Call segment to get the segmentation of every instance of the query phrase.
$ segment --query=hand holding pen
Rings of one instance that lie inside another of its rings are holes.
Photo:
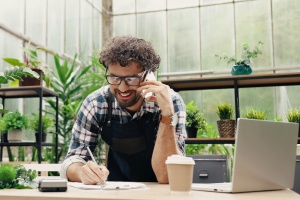
[[[87,149],[92,159],[92,161],[89,161],[85,164],[87,165],[82,166],[81,171],[80,180],[85,184],[97,184],[99,183],[104,185],[107,178],[109,173],[108,169],[104,166],[102,166],[98,165],[89,147],[87,147]]]

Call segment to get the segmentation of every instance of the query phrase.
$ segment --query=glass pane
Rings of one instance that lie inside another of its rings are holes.
[[[167,48],[166,27],[166,12],[155,12],[153,13],[141,14],[137,15],[137,33],[138,37],[140,37],[146,40],[151,41],[155,49],[160,56],[161,58],[161,62],[159,70],[159,72],[166,72],[167,70]],[[147,29],[145,28],[145,24],[147,24]]]
[[[135,11],[135,0],[112,0],[112,8],[114,16],[116,14],[117,14],[134,13]]]
[[[242,47],[242,44],[247,43],[252,50],[257,45],[259,41],[263,41],[262,50],[263,54],[254,59],[251,65],[253,70],[256,68],[268,67],[272,66],[270,46],[272,46],[271,20],[270,5],[269,1],[251,1],[245,2],[235,4],[236,6],[236,37],[237,39],[236,44],[237,54],[237,58],[240,59]]]
[[[25,25],[25,34],[29,36],[37,42],[44,44],[46,43],[46,12],[46,1],[34,0],[27,0],[26,3],[25,10],[26,8],[26,15],[25,20],[26,18]]]
[[[275,117],[274,112],[275,114],[274,107],[274,92],[275,88],[271,87],[264,87],[260,88],[246,88],[248,89],[243,88],[239,90],[240,104],[240,116],[243,117],[246,113],[247,109],[257,109],[265,112],[265,116],[270,120],[274,120]],[[258,94],[264,94],[262,95],[256,95]]]
[[[234,40],[231,38],[234,38],[234,25],[233,4],[223,4],[225,5],[211,6],[201,7],[201,17],[200,15],[201,23],[201,58],[202,70],[217,70],[228,71],[229,75],[232,66],[229,66],[224,62],[218,59],[215,55],[217,54],[221,56],[225,55],[232,56],[234,55]]]
[[[101,50],[102,44],[102,17],[101,13],[100,13],[96,10],[94,10],[93,15],[93,38],[92,43],[93,46],[92,50],[98,52]]]
[[[286,116],[288,113],[288,111],[296,108],[299,109],[300,107],[299,100],[300,96],[299,92],[300,86],[282,86],[280,87],[276,87],[277,96],[276,97],[278,98],[275,98],[277,104],[276,107],[278,109],[276,113],[277,113],[278,116],[282,118],[283,121],[287,121]]]
[[[233,2],[233,0],[200,0],[200,5],[211,5],[220,4],[224,3]]]
[[[295,66],[299,66],[300,61],[299,57],[300,47],[300,37],[299,39],[300,25],[299,21],[300,13],[300,1],[288,0],[284,2],[276,0],[273,3],[273,18],[274,40],[274,59],[275,63],[274,63],[276,67]]]
[[[23,18],[24,13],[23,9],[24,5],[24,3],[17,0],[1,0],[0,13],[0,23],[2,23],[5,27],[18,33],[23,33],[23,24],[22,24],[24,17]],[[0,29],[0,42],[1,46],[0,51],[0,58],[11,57],[22,59],[22,41],[13,36],[7,32],[3,29]],[[0,60],[0,71],[4,70],[6,67],[10,67],[10,65],[5,62],[1,59]]]
[[[102,10],[102,0],[94,0],[93,3],[93,4],[98,11],[99,9],[100,13]]]
[[[23,33],[23,29],[24,9],[24,1],[14,0],[1,0],[0,13],[0,22],[2,23],[11,29],[12,29],[20,33]]]
[[[196,71],[200,71],[200,58],[199,21],[199,8],[192,8],[190,9],[176,10],[168,12],[168,58],[169,72],[177,72]]]
[[[65,33],[66,37],[65,38],[65,52],[72,56],[79,50],[79,4],[80,4],[79,0],[66,0],[65,23]]]
[[[167,8],[170,9],[183,8],[197,6],[199,5],[199,0],[187,0],[189,1],[183,0],[170,0],[172,1],[167,1]]]
[[[166,1],[164,0],[150,0],[152,1],[146,0],[139,0],[137,1],[136,2],[137,8],[137,12],[153,11],[166,9]]]
[[[114,16],[113,19],[113,34],[114,36],[121,35],[136,35],[136,15],[132,14],[133,15],[128,15]]]
[[[80,53],[79,58],[81,59],[85,62],[87,62],[89,58],[87,57],[90,56],[92,53],[92,22],[93,12],[92,7],[88,2],[84,1],[80,1]]]
[[[288,87],[284,87],[283,92],[279,93],[281,94],[281,97],[280,102],[283,102],[283,106],[281,107],[287,108],[284,111],[285,114],[287,114],[287,111],[290,109],[296,109],[294,108],[300,109],[300,105],[299,98],[300,100],[300,95],[299,90],[300,92],[300,86],[288,86]],[[284,89],[286,88],[286,92]]]
[[[47,32],[48,30],[47,37],[47,44],[49,48],[58,52],[63,52],[64,36],[63,32],[64,8],[64,2],[60,0],[50,0],[52,1],[48,1],[48,17]]]
[[[0,51],[0,72],[1,72],[7,68],[12,66],[5,62],[4,62],[2,58],[8,57],[12,58],[16,58],[22,60],[22,41],[11,35],[1,29],[0,30],[0,42],[1,46]],[[4,85],[1,86],[4,87]]]

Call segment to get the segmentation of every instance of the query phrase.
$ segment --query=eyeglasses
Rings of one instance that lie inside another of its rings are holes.
[[[128,76],[120,77],[112,75],[106,75],[106,79],[109,84],[112,85],[120,85],[122,81],[123,79],[127,85],[130,86],[136,86],[140,84],[141,80],[143,81],[145,76],[147,75],[147,71],[143,71],[141,76]]]

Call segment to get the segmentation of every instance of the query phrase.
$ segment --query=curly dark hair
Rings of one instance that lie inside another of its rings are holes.
[[[107,68],[111,64],[119,63],[122,67],[126,67],[130,62],[134,61],[140,63],[140,66],[145,70],[150,70],[155,72],[159,66],[161,59],[156,53],[150,42],[148,42],[143,39],[138,38],[130,36],[118,36],[109,40],[104,49],[100,54],[99,62],[103,64]]]

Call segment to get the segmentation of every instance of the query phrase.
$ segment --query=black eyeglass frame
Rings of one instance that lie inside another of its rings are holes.
[[[123,80],[124,80],[125,83],[129,86],[137,86],[142,82],[144,81],[146,76],[147,76],[148,72],[148,70],[144,70],[146,71],[143,71],[141,76],[126,76],[120,77],[112,75],[105,75],[107,82],[111,85],[120,85]],[[140,81],[136,84],[132,85],[133,84],[128,84],[128,81],[127,83],[126,78],[136,78]],[[115,77],[120,79],[118,80],[120,80],[118,84],[114,84],[110,83],[108,79],[110,77]]]

